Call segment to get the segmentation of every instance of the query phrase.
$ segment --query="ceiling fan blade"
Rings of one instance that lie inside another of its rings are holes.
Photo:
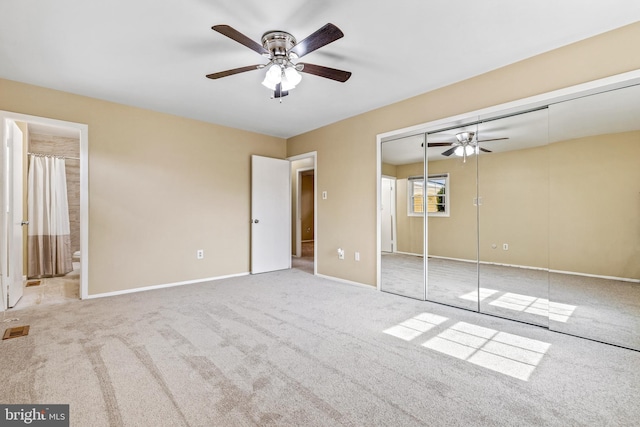
[[[287,53],[294,52],[299,58],[341,38],[344,36],[343,32],[333,24],[329,23],[324,26],[291,48]]]
[[[347,71],[340,70],[328,67],[305,63],[300,63],[296,65],[303,65],[301,72],[311,74],[341,82],[346,82],[350,77],[352,73]]]
[[[479,146],[479,150],[485,152],[490,153],[493,151],[480,147]]]
[[[501,138],[497,138],[489,139],[479,140],[476,142],[483,142],[494,141],[510,139],[507,137],[503,137]]]
[[[431,143],[428,143],[428,147],[434,147],[449,146],[453,144],[449,142],[448,142],[435,142]]]
[[[262,64],[253,65],[237,68],[224,71],[210,74],[206,75],[206,77],[212,79],[216,79],[236,74],[249,71],[255,70],[262,66]]]
[[[454,147],[453,147],[447,150],[442,153],[443,156],[449,156],[454,153],[457,147],[458,146]]]
[[[262,55],[269,55],[269,51],[265,49],[262,45],[256,42],[251,39],[228,25],[214,25],[212,29],[253,50]]]
[[[288,95],[290,93],[287,91],[283,91],[280,83],[279,82],[276,86],[276,89],[274,90],[274,94],[273,98],[281,98]]]

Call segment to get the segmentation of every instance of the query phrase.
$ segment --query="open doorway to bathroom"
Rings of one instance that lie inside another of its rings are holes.
[[[317,245],[316,224],[316,159],[315,152],[291,158],[291,175],[292,183],[291,187],[292,195],[292,268],[301,270],[311,274],[316,274],[316,249]]]
[[[25,212],[29,212],[29,231],[23,251],[23,270],[26,280],[23,296],[13,308],[18,309],[38,305],[46,305],[79,299],[80,281],[80,144],[79,133],[76,129],[50,126],[34,123],[25,123],[27,144],[27,184],[24,188]],[[39,247],[32,237],[34,225],[33,213],[39,209],[32,205],[40,204],[34,201],[34,187],[42,186],[47,177],[33,171],[38,167],[34,163],[42,160],[57,160],[64,169],[64,181],[67,199],[67,215],[69,226],[68,252],[72,257],[61,264],[67,264],[63,269],[56,265],[50,266],[35,261],[41,258],[38,254],[47,250]]]
[[[86,160],[87,138],[85,125],[0,111],[4,123],[13,122],[21,129],[23,138],[21,162],[22,176],[20,185],[4,183],[14,191],[21,191],[23,219],[22,245],[9,245],[6,249],[7,258],[16,258],[15,253],[20,252],[22,271],[22,296],[16,301],[8,301],[0,308],[21,309],[36,306],[56,304],[86,297],[86,260],[87,230],[87,179]],[[51,205],[64,206],[52,213]],[[9,286],[3,286],[3,293],[7,294]],[[11,164],[5,163],[6,170],[12,169]]]

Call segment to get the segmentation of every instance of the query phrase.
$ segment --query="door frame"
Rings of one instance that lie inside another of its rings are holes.
[[[79,132],[80,148],[80,245],[81,259],[80,284],[79,295],[80,299],[88,298],[89,258],[89,192],[88,179],[89,175],[88,152],[88,125],[80,123],[66,121],[0,110],[0,139],[4,144],[7,137],[5,134],[6,122],[13,121],[74,129]],[[0,305],[0,311],[7,310],[6,286],[6,282],[0,287],[3,301]],[[0,170],[4,170],[5,159],[4,148],[0,153]],[[6,248],[0,247],[0,256],[6,256]],[[4,173],[2,173],[2,188],[4,188],[5,182]]]
[[[1,256],[0,269],[3,273],[1,279],[5,297],[3,298],[7,308],[14,307],[22,297],[24,290],[24,261],[23,257],[25,234],[24,221],[26,217],[23,207],[24,199],[24,179],[23,168],[25,148],[25,134],[15,121],[8,120],[4,122],[5,137],[3,141],[3,154],[9,157],[1,164],[7,168],[3,171],[2,188],[1,192],[6,190],[2,198],[2,211],[0,223],[3,231],[0,240],[0,246],[8,250]]]
[[[392,240],[392,253],[397,253],[397,221],[396,223],[397,215],[397,177],[382,174],[381,179],[387,179],[393,182],[393,194],[394,196],[392,206],[392,222],[391,226]],[[382,246],[382,240],[381,242],[381,248]],[[379,206],[382,208],[382,205]]]
[[[312,158],[313,160],[313,167],[303,168],[296,170],[296,177],[298,177],[299,172],[303,171],[314,170],[314,187],[313,192],[314,214],[314,270],[313,274],[317,276],[317,265],[318,243],[319,238],[318,233],[318,201],[317,197],[318,189],[317,151],[314,151],[289,157],[287,159],[291,163],[294,161]],[[300,221],[298,221],[298,217],[300,209],[300,191],[299,178],[297,181],[296,194],[297,194],[296,213],[296,255],[300,257],[301,251],[301,230]]]

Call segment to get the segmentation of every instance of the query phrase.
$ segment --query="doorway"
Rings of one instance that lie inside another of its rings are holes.
[[[24,211],[20,221],[26,222],[29,205],[28,200],[28,175],[29,159],[37,156],[51,159],[56,158],[64,164],[69,208],[69,236],[71,261],[65,275],[51,278],[49,274],[37,274],[32,278],[34,270],[28,266],[29,254],[27,250],[28,235],[32,232],[27,230],[28,225],[23,228],[18,244],[0,246],[0,255],[2,259],[17,260],[21,274],[14,278],[9,277],[7,268],[2,270],[2,301],[0,312],[12,307],[18,309],[36,305],[47,305],[86,297],[88,284],[88,258],[87,254],[88,242],[88,181],[87,158],[88,138],[86,125],[8,112],[0,111],[3,144],[6,144],[8,136],[6,129],[14,122],[21,128],[23,135],[23,148],[20,156],[9,158],[6,154],[7,150],[2,150],[2,189],[16,194],[12,201],[3,195],[3,203],[10,212],[21,210],[13,208],[19,206]],[[22,169],[22,179],[9,180],[9,171]],[[11,286],[14,294],[21,293],[23,297],[9,302],[7,297]],[[3,229],[9,226],[18,219],[3,217],[2,222]]]
[[[316,167],[316,152],[290,158],[291,169],[292,209],[291,215],[292,221],[292,268],[301,270],[311,274],[316,274],[317,270],[316,265],[317,242],[316,225],[317,218],[316,209],[316,184],[317,180]]]

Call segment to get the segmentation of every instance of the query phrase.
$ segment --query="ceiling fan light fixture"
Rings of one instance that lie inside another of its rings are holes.
[[[272,64],[268,69],[265,75],[265,77],[262,83],[264,86],[272,90],[275,90],[277,84],[281,83],[282,79],[282,72],[280,66],[276,64]]]
[[[475,154],[476,154],[476,148],[474,145],[468,144],[464,144],[466,145],[461,145],[456,148],[454,152],[455,155],[460,157],[469,156]]]
[[[302,79],[302,75],[298,72],[294,66],[289,66],[284,70],[283,85],[283,89],[286,90],[292,89],[299,84]],[[285,85],[290,85],[289,89],[284,88]]]

